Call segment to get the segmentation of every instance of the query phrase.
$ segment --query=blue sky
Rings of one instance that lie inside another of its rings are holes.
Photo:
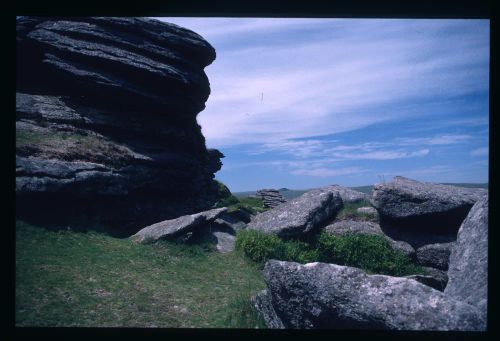
[[[353,186],[373,184],[400,175],[423,181],[442,182],[488,182],[489,86],[489,20],[309,19],[245,18],[156,18],[193,30],[205,38],[217,51],[217,59],[205,69],[211,84],[211,94],[198,120],[209,147],[221,150],[226,156],[222,161],[224,165],[216,176],[234,192],[264,188],[311,188],[334,184]]]

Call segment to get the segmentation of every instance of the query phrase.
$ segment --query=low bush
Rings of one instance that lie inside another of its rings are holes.
[[[406,255],[399,251],[392,248],[388,241],[384,237],[376,235],[358,234],[348,234],[341,236],[337,236],[323,231],[320,235],[317,244],[319,251],[319,261],[360,268],[370,273],[383,274],[397,276],[402,276],[419,273],[424,274],[423,269],[412,262]]]
[[[357,220],[378,221],[377,215],[364,213],[361,213],[357,211],[358,208],[363,207],[371,206],[367,200],[365,200],[355,203],[344,203],[344,205],[337,215],[337,220],[343,220],[350,219]]]
[[[236,249],[241,252],[247,257],[263,266],[266,261],[270,259],[306,263],[318,261],[361,268],[369,273],[383,274],[397,276],[403,276],[413,274],[425,274],[424,270],[415,264],[405,255],[399,251],[393,249],[386,239],[380,236],[360,234],[348,234],[344,236],[336,236],[324,231],[320,234],[316,241],[311,243],[295,240],[282,240],[275,235],[253,230],[243,230],[238,232],[236,240]]]

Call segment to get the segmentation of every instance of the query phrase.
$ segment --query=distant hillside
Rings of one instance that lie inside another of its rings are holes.
[[[312,189],[293,189],[281,188],[277,190],[281,193],[281,194],[286,200],[290,200],[301,195],[306,192]],[[476,188],[484,188],[488,189],[488,183],[444,183],[442,184],[461,187]],[[347,187],[370,195],[372,195],[373,185],[368,185],[364,186]],[[232,193],[238,198],[242,198],[247,197],[251,195],[255,195],[256,191],[246,191],[244,192],[236,192]]]

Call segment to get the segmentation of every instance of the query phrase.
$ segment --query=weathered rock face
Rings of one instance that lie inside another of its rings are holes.
[[[378,235],[383,237],[389,242],[393,249],[400,251],[411,258],[415,257],[415,251],[413,247],[409,244],[403,241],[396,241],[385,235],[378,224],[373,222],[366,221],[348,220],[341,220],[333,222],[325,227],[325,231],[326,231],[335,235],[340,236],[344,235],[348,233],[356,233],[374,235]]]
[[[435,268],[429,267],[423,267],[427,274],[428,275],[414,275],[404,276],[407,278],[414,279],[439,291],[444,291],[448,281],[448,277],[446,272]]]
[[[262,291],[255,300],[257,308],[272,328],[321,328],[344,329],[383,329],[406,330],[484,330],[486,325],[477,308],[460,300],[456,300],[439,291],[435,290],[412,279],[379,275],[368,275],[359,269],[331,264],[319,263],[302,264],[272,260],[265,263],[264,276],[267,286],[267,291]]]
[[[176,237],[187,234],[189,232],[193,232],[196,228],[207,227],[222,214],[228,209],[226,208],[218,208],[203,212],[201,212],[196,214],[178,217],[179,218],[164,221],[142,228],[137,233],[130,237],[134,242],[145,244],[154,242],[158,240]]]
[[[133,227],[210,208],[218,199],[217,185],[213,179],[214,173],[220,169],[222,154],[216,150],[207,150],[196,116],[205,106],[211,88],[203,69],[215,59],[215,50],[198,34],[183,28],[151,19],[90,17],[84,18],[49,18],[23,17],[17,20],[16,101],[16,202],[18,216],[35,216],[37,212],[47,217],[58,216],[66,212],[71,215],[97,216],[122,227]]]
[[[451,249],[454,243],[444,243],[440,244],[429,244],[417,249],[416,252],[416,259],[418,264],[435,268],[444,270],[448,270],[448,266]]]
[[[257,191],[255,196],[258,197],[262,198],[264,207],[273,208],[285,202],[286,202],[285,198],[280,194],[278,190],[272,189],[262,189]]]
[[[488,274],[488,196],[485,196],[473,206],[459,230],[457,240],[451,251],[448,273],[449,281],[445,290],[445,294],[468,303],[478,308],[483,318],[486,319],[487,312]]]
[[[370,198],[367,194],[357,191],[338,185],[330,185],[329,188],[338,192],[340,195],[344,203],[354,203],[362,201],[367,200]]]
[[[391,182],[375,185],[371,202],[379,213],[381,226],[386,234],[397,240],[404,240],[416,247],[428,244],[450,242],[456,240],[456,234],[461,223],[474,203],[487,193],[486,189],[466,188],[430,183],[424,183],[398,176]]]
[[[282,204],[271,210],[259,214],[247,225],[247,229],[259,230],[268,233],[274,233],[281,237],[287,237],[305,234],[333,219],[342,206],[342,199],[338,193],[327,188],[323,188],[310,191],[288,202]]]

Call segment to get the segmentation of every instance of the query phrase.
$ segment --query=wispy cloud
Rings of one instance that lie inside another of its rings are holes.
[[[489,148],[485,147],[481,148],[475,149],[470,152],[470,155],[475,156],[488,156],[489,152]]]
[[[358,167],[349,167],[347,168],[337,168],[339,169],[331,168],[301,168],[291,171],[291,174],[300,175],[304,175],[318,177],[331,177],[345,175],[349,175],[361,173],[366,171],[365,169]]]

